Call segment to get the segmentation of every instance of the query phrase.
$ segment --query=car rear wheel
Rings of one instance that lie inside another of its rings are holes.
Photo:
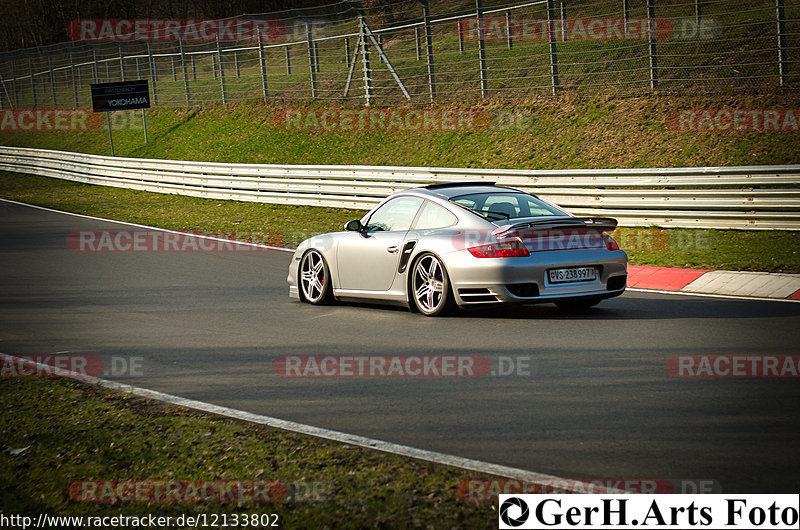
[[[317,250],[310,250],[303,257],[300,264],[299,273],[302,298],[303,300],[316,305],[322,305],[330,303],[333,299],[332,294],[331,279],[328,267],[322,255]]]
[[[440,316],[452,310],[453,302],[448,275],[440,259],[432,254],[423,254],[414,264],[411,283],[413,303],[419,312],[427,316]]]

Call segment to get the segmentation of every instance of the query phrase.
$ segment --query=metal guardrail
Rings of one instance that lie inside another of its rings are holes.
[[[92,184],[209,198],[285,204],[368,209],[392,192],[429,183],[466,180],[495,182],[524,189],[557,203],[576,214],[610,216],[617,218],[622,226],[649,226],[733,229],[779,229],[800,230],[800,165],[635,169],[530,170],[375,166],[243,164],[110,157],[70,152],[0,146],[0,170],[51,177]]]

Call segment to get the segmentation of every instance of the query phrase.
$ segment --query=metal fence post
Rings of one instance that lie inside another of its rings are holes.
[[[787,61],[786,48],[786,30],[784,4],[784,0],[776,0],[777,33],[778,41],[778,63],[779,83],[781,87],[788,83]]]
[[[649,45],[650,67],[651,89],[656,89],[659,83],[658,78],[658,72],[656,46],[656,37],[654,0],[648,0],[647,4],[648,16],[648,37]]]
[[[239,59],[238,50],[234,52],[234,62],[235,66],[236,76],[238,79],[240,76],[240,64]]]
[[[122,43],[118,43],[119,57],[120,69],[121,77],[121,81],[125,81],[126,80],[125,76],[124,61],[123,50]]]
[[[416,56],[416,60],[419,61],[421,60],[421,38],[420,33],[419,26],[415,26],[414,28],[415,34],[415,44]]]
[[[479,65],[480,69],[481,95],[484,98],[488,92],[488,85],[485,48],[484,31],[484,26],[482,6],[482,0],[476,0],[476,15],[478,26]]]
[[[78,108],[79,104],[78,89],[76,79],[76,70],[74,57],[72,47],[69,51],[70,69],[71,77],[75,107]]]
[[[459,54],[464,55],[464,40],[463,33],[465,20],[462,19],[457,22],[457,29],[459,45]]]
[[[428,76],[430,97],[433,102],[436,96],[436,89],[433,52],[432,43],[432,35],[430,19],[430,14],[428,2],[427,1],[423,3],[423,15],[425,36]]]
[[[310,70],[311,90],[312,98],[317,98],[316,75],[314,45],[312,39],[311,26],[306,22],[306,31],[308,51],[309,65]]]
[[[314,56],[315,66],[316,72],[320,72],[320,62],[319,55],[320,57],[319,50],[318,41],[314,41]]]
[[[93,83],[97,83],[99,75],[99,66],[95,47],[92,45],[92,77]]]
[[[11,75],[12,81],[11,80],[12,86],[12,95],[13,99],[14,107],[19,107],[19,99],[18,88],[17,84],[15,63],[13,59],[10,62]]]
[[[699,30],[702,14],[702,7],[701,0],[695,0],[695,7],[696,23]]]
[[[258,37],[259,59],[260,69],[262,82],[262,86],[263,96],[266,101],[268,94],[267,76],[266,69],[266,65],[264,53],[263,42],[261,32],[259,32]]]
[[[151,47],[149,42],[147,42],[148,63],[150,72],[151,84],[152,82],[153,99],[154,105],[158,105],[158,100],[156,84],[157,80],[156,65],[153,59]]]
[[[225,81],[224,68],[221,52],[222,52],[221,43],[218,35],[216,39],[217,47],[217,60],[219,68],[219,75],[221,87],[221,91],[223,104],[227,103],[227,98]]]
[[[176,56],[173,54],[169,57],[171,58],[172,74],[172,81],[177,81],[176,59]]]
[[[565,2],[562,0],[560,2],[560,8],[561,22],[562,26],[561,31],[562,41],[565,42],[567,41],[567,32],[568,34],[567,26],[566,9]]]
[[[52,63],[51,55],[47,53],[48,66],[49,70],[49,74],[51,89],[51,94],[53,106],[56,107],[57,105],[57,100],[55,84],[55,75]]]
[[[184,85],[185,93],[185,97],[187,105],[191,103],[190,90],[188,76],[188,67],[186,61],[184,48],[182,40],[179,40],[179,48],[181,56],[181,62],[183,74]]]
[[[158,77],[157,64],[156,64],[153,56],[151,46],[149,41],[146,44],[146,51],[147,49],[149,67],[151,79],[154,83],[158,81]]]
[[[28,65],[30,81],[33,104],[35,108],[37,105],[37,101],[36,86],[33,68],[32,64],[32,60],[30,56],[28,56]]]
[[[363,75],[365,95],[365,106],[369,107],[372,99],[373,92],[371,76],[369,50],[367,40],[366,30],[365,28],[366,24],[363,14],[360,18],[360,36],[361,50],[363,70]]]
[[[511,13],[508,9],[505,14],[506,23],[507,41],[507,45],[510,50],[513,46],[513,41],[511,33]]]
[[[213,79],[216,80],[218,79],[217,65],[217,61],[215,56],[213,54],[211,55],[212,65]]]
[[[552,92],[554,96],[559,88],[559,78],[557,56],[555,24],[555,14],[553,0],[547,0],[548,22],[548,32],[549,48],[551,67]]]
[[[345,57],[345,63],[348,69],[351,63],[350,44],[349,37],[345,37],[344,39]]]
[[[630,34],[630,17],[629,4],[629,0],[623,0],[623,10],[624,28],[624,32],[625,38],[628,38]]]
[[[285,52],[285,56],[286,70],[287,75],[291,75],[292,72],[291,67],[291,61],[289,45],[284,47]]]

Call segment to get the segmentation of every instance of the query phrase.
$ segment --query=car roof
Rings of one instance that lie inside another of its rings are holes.
[[[499,186],[492,182],[456,182],[454,183],[439,183],[409,190],[427,195],[432,195],[444,198],[448,200],[454,197],[480,193],[505,192],[520,192],[520,190],[503,186]]]

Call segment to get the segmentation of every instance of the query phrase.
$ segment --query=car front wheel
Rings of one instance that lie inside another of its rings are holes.
[[[309,250],[302,258],[299,269],[299,275],[301,291],[303,300],[316,305],[323,305],[332,302],[332,292],[331,279],[328,267],[322,255],[317,250]]]

